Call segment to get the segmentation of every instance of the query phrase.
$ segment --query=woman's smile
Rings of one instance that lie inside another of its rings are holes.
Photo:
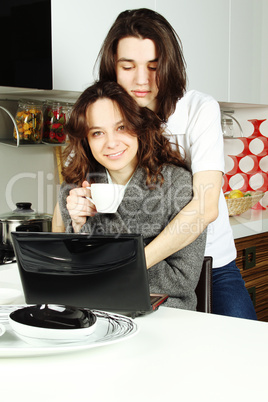
[[[113,153],[105,155],[107,157],[111,159],[116,159],[122,156],[125,152],[125,150],[123,150],[116,153]]]

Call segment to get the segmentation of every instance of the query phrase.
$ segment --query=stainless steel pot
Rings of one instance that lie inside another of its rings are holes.
[[[9,261],[12,255],[14,256],[13,246],[12,241],[11,232],[16,231],[39,232],[50,232],[52,228],[52,216],[47,214],[39,213],[35,212],[31,207],[32,204],[27,202],[20,202],[16,204],[17,208],[13,212],[0,215],[0,263],[4,263],[6,259]]]

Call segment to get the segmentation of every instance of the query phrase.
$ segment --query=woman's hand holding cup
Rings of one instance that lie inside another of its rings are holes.
[[[82,182],[82,187],[75,188],[71,190],[67,199],[67,203],[66,205],[69,213],[72,220],[72,225],[75,232],[79,232],[81,228],[85,223],[88,216],[93,216],[97,213],[95,205],[88,199],[90,196],[90,190],[87,188],[90,184],[86,181]]]

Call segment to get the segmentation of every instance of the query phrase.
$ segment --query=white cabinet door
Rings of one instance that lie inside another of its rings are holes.
[[[262,4],[262,13],[261,20],[262,26],[261,59],[261,76],[260,81],[261,85],[260,92],[260,103],[268,105],[268,22],[267,24],[268,16],[268,1],[266,0],[261,0]]]
[[[156,0],[156,10],[168,20],[177,32],[182,42],[185,57],[187,65],[187,72],[189,84],[188,88],[197,90],[211,94],[219,101],[227,101],[228,95],[229,40],[229,2],[225,0]]]
[[[268,103],[268,92],[263,91],[263,86],[267,91],[268,85],[268,53],[267,21],[268,11],[267,0],[231,0],[230,29],[231,34],[230,49],[230,96],[228,100],[232,102],[247,103]]]
[[[259,103],[268,104],[268,24],[266,23],[268,15],[268,0],[120,0],[74,0],[52,0],[52,45],[53,67],[53,89],[72,91],[82,91],[97,78],[97,72],[93,73],[94,65],[103,41],[111,25],[119,13],[127,9],[144,7],[154,9],[166,17],[178,34],[181,39],[187,65],[188,89],[194,89],[211,94],[219,101],[226,102],[249,103]]]
[[[53,67],[53,89],[59,90],[78,91],[82,91],[97,78],[97,74],[93,74],[94,65],[103,41],[108,31],[118,14],[126,9],[141,8],[141,7],[154,8],[155,1],[153,0],[92,0],[52,0],[52,45]]]

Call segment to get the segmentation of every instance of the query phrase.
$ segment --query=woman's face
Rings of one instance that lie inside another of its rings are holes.
[[[91,151],[95,159],[108,170],[112,177],[120,178],[121,184],[125,184],[129,179],[133,173],[138,163],[137,153],[138,149],[138,138],[135,136],[130,134],[126,129],[124,120],[120,111],[115,103],[109,99],[100,99],[88,107],[86,115],[89,128],[88,141]]]
[[[156,82],[157,54],[154,42],[150,39],[142,39],[134,37],[127,37],[119,40],[117,49],[116,60],[116,69],[117,81],[136,101],[141,107],[147,107],[156,112],[157,110],[157,102],[156,97],[158,93]]]

